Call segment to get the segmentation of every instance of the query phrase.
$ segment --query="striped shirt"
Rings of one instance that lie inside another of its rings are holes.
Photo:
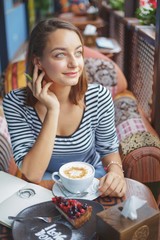
[[[90,163],[96,168],[102,165],[101,158],[113,152],[117,152],[119,144],[118,141],[115,127],[114,114],[114,108],[112,98],[110,92],[106,88],[101,85],[95,84],[89,84],[87,92],[85,94],[85,107],[82,119],[76,131],[71,136],[56,136],[54,147],[49,165],[47,171],[53,172],[54,171],[58,171],[59,167],[65,163],[72,161],[82,161]],[[7,121],[13,149],[15,161],[20,166],[24,157],[32,147],[37,138],[37,137],[41,130],[42,124],[34,108],[26,105],[25,103],[26,99],[26,88],[11,91],[10,93],[6,95],[3,101],[3,105],[5,116]],[[42,159],[39,159],[40,162],[44,160],[42,155]],[[44,146],[45,149],[48,146]]]

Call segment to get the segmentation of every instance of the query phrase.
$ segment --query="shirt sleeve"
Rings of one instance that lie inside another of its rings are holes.
[[[10,134],[13,151],[14,157],[16,162],[18,166],[20,166],[23,159],[33,145],[35,141],[35,137],[33,132],[32,130],[31,121],[32,121],[29,114],[28,115],[27,109],[23,101],[16,95],[14,91],[12,91],[4,97],[3,102],[3,107],[5,116],[7,121],[9,133]]]
[[[96,130],[95,139],[96,145],[96,149],[99,153],[101,157],[101,158],[111,153],[116,152],[118,151],[119,143],[117,136],[117,134],[115,124],[115,114],[113,101],[111,95],[111,93],[105,87],[101,86],[100,86],[99,90],[98,103],[97,114],[98,122]]]

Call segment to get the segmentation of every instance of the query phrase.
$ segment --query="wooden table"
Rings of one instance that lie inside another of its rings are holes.
[[[126,199],[133,195],[134,195],[142,199],[147,201],[148,205],[153,208],[158,209],[158,207],[153,195],[149,188],[147,187],[143,184],[134,180],[126,178],[127,187],[127,191],[125,197],[123,198],[114,198],[108,197],[102,198],[100,197],[95,200],[96,201],[102,204],[104,207],[106,209],[124,201]],[[4,226],[0,225],[0,240],[13,240],[12,235],[12,230]],[[43,181],[43,185],[42,183],[41,185],[49,189],[52,189],[53,181],[49,181],[45,180],[47,181]],[[160,239],[160,226],[159,229],[159,238],[156,240]]]
[[[59,18],[72,23],[76,26],[82,31],[85,29],[86,25],[90,24],[95,26],[96,27],[98,28],[96,29],[103,28],[105,25],[104,20],[99,17],[98,16],[96,20],[90,20],[86,17],[88,16],[77,16],[74,14],[70,12],[68,13],[63,13],[58,16],[58,18]]]
[[[96,46],[96,44],[92,46],[90,46],[91,48],[97,51],[98,51],[106,56],[110,58],[116,62],[117,57],[120,52],[121,52],[121,48],[117,41],[116,40],[112,38],[107,38],[113,43],[114,47],[113,49],[103,48],[99,48],[101,47]]]

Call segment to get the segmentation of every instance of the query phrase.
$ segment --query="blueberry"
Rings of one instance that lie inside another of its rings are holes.
[[[82,208],[86,210],[88,205],[86,204],[88,203],[84,203],[82,207]]]
[[[70,211],[69,209],[68,214],[70,217],[75,215],[74,214],[74,213],[71,209]]]
[[[68,206],[69,202],[68,204],[68,201],[65,201],[64,204],[64,206]]]

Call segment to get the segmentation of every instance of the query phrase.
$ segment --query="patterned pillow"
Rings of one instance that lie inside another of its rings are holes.
[[[156,136],[155,136],[149,132],[145,131],[140,131],[142,132],[136,132],[135,134],[131,134],[122,141],[121,142],[120,146],[121,150],[122,153],[123,151],[123,157],[125,156],[136,149],[139,149],[143,147],[155,147],[160,149],[160,141],[158,137]]]
[[[114,99],[115,113],[115,122],[118,138],[120,142],[132,134],[139,132],[147,131],[143,120],[141,116],[138,108],[138,104],[136,99],[128,92],[124,92],[123,96],[122,94],[118,96]]]
[[[91,83],[98,83],[104,86],[108,89],[109,89],[113,97],[115,96],[117,88],[117,73],[115,69],[115,66],[112,61],[107,61],[103,59],[87,58],[85,60],[85,66],[88,78],[88,82]]]

